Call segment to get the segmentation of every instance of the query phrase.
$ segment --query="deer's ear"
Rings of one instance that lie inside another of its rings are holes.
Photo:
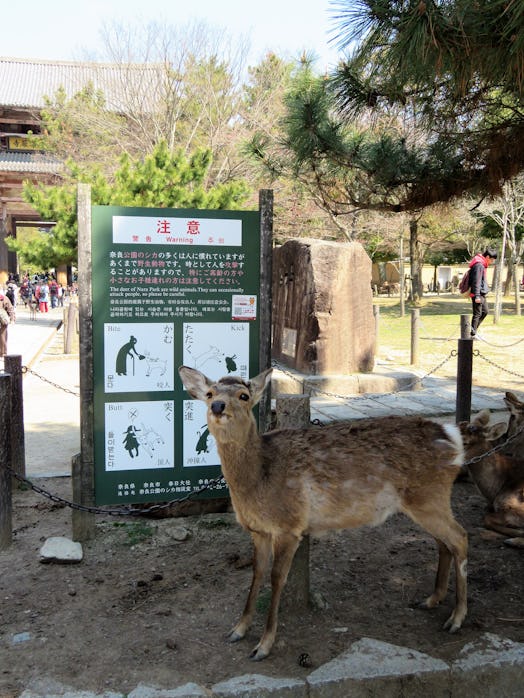
[[[477,426],[481,426],[481,427],[485,426],[489,423],[490,417],[490,413],[489,409],[483,409],[471,420],[471,424]]]
[[[270,383],[272,371],[274,369],[270,368],[264,371],[253,378],[249,381],[249,385],[251,396],[252,394],[253,405],[256,405],[260,400],[262,396],[267,385]]]
[[[208,390],[212,383],[204,374],[197,370],[186,366],[180,366],[178,371],[183,384],[187,391],[193,398],[205,401]]]
[[[524,412],[524,403],[520,401],[514,393],[508,391],[505,394],[504,401],[506,405],[512,414],[517,417],[521,416]]]
[[[493,441],[501,437],[506,433],[507,429],[507,424],[504,422],[500,422],[493,425],[487,430],[486,439],[489,441]]]

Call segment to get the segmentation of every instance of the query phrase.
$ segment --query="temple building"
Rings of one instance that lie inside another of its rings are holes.
[[[7,236],[16,236],[20,228],[37,228],[44,235],[53,225],[53,221],[42,221],[38,213],[22,199],[23,182],[55,184],[60,182],[62,164],[57,157],[43,151],[39,142],[33,137],[41,133],[42,124],[41,113],[46,104],[46,98],[52,100],[60,90],[69,99],[88,86],[103,93],[107,109],[124,114],[127,110],[131,84],[135,86],[135,95],[140,91],[151,96],[152,76],[158,86],[158,66],[150,65],[146,66],[72,62],[61,62],[0,57],[0,285],[4,284],[9,276],[20,273],[17,255],[9,251],[5,243]],[[147,73],[147,89],[137,78],[143,79]]]

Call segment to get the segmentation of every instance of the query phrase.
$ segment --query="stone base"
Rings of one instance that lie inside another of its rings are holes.
[[[413,373],[397,371],[391,371],[381,368],[373,373],[363,373],[347,375],[332,375],[312,376],[289,370],[274,369],[271,384],[271,392],[273,397],[282,394],[320,394],[339,395],[344,397],[353,395],[390,393],[394,392],[419,390],[422,386],[420,377]]]

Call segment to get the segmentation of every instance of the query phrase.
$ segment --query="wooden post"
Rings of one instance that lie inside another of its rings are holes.
[[[95,533],[95,515],[91,513],[82,511],[77,509],[72,509],[72,522],[73,540],[80,542],[92,539]],[[83,491],[82,468],[82,459],[80,453],[73,456],[71,464],[72,466],[72,488],[73,502],[81,504],[86,504],[86,498]]]
[[[310,600],[310,538],[306,535],[302,540],[295,555],[287,580],[285,604],[300,608],[307,608]],[[276,412],[277,428],[298,428],[310,426],[310,400],[308,395],[278,395],[276,399]]]
[[[11,476],[7,469],[11,464],[11,450],[10,446],[11,436],[10,416],[11,378],[8,373],[0,374],[0,550],[4,550],[12,544],[12,489]]]
[[[65,330],[64,343],[64,353],[69,354],[73,353],[74,336],[75,336],[77,329],[77,308],[76,303],[70,302],[66,309],[64,309]]]
[[[472,377],[473,353],[473,341],[470,335],[470,325],[469,316],[461,315],[461,337],[458,341],[457,372],[456,415],[456,423],[463,421],[470,421],[471,413],[471,399]]]
[[[419,345],[419,337],[420,315],[420,309],[412,309],[411,316],[411,359],[410,361],[411,365],[418,365]]]
[[[10,383],[11,395],[10,425],[11,445],[11,467],[20,477],[25,477],[26,473],[25,450],[24,415],[23,406],[23,390],[22,355],[7,355],[5,358],[5,371],[11,375]],[[20,485],[19,480],[13,479],[13,486],[18,488]]]
[[[261,228],[260,277],[260,296],[259,300],[260,328],[259,363],[261,371],[271,366],[271,318],[272,296],[272,243],[273,221],[273,190],[260,190],[259,195],[260,222]],[[261,433],[268,430],[271,419],[271,397],[267,390],[259,403],[259,429]]]
[[[90,506],[94,505],[94,415],[93,411],[94,395],[93,374],[92,307],[91,283],[92,279],[91,239],[91,192],[89,184],[78,184],[78,222],[79,320],[80,418],[81,453],[74,457],[72,465],[73,491],[77,496],[76,501],[80,504]],[[80,542],[93,538],[95,534],[95,514],[77,511],[73,521],[73,539]]]

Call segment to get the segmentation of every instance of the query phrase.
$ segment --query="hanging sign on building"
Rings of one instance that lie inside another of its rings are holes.
[[[91,236],[94,398],[95,499],[97,504],[167,501],[185,497],[221,474],[215,443],[207,428],[205,405],[186,394],[176,370],[182,364],[201,370],[212,379],[231,374],[246,378],[259,372],[260,212],[128,208],[92,207],[92,232]],[[226,496],[227,488],[208,490],[204,496]]]

